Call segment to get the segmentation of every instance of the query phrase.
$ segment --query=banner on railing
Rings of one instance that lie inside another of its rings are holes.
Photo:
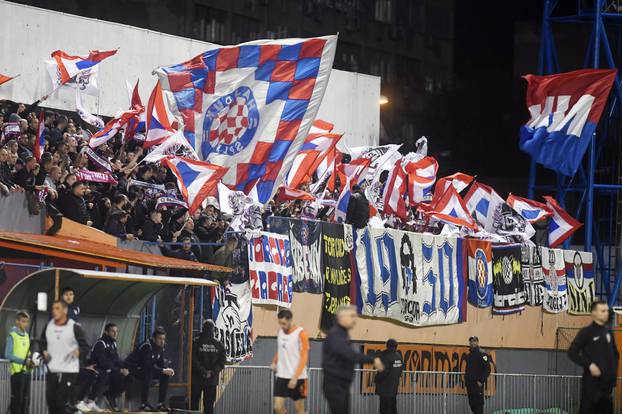
[[[568,311],[570,314],[581,315],[591,314],[591,305],[595,298],[595,288],[592,252],[584,252],[565,250],[564,255],[569,301]]]
[[[293,286],[292,273],[292,261],[289,237],[273,233],[262,232],[259,237],[252,238],[248,245],[249,271],[252,299],[253,303],[275,305],[290,308],[292,301]]]
[[[292,220],[289,221],[289,233],[293,263],[293,288],[294,292],[304,292],[320,294],[323,292],[323,275],[321,270],[322,262],[322,227],[320,221],[302,220]]]
[[[228,362],[237,363],[252,357],[252,315],[251,296],[249,282],[248,281],[241,283],[229,283],[225,286],[221,286],[212,288],[212,313],[215,324],[215,337],[224,344],[226,351]]]
[[[502,314],[509,314],[524,311],[525,295],[521,264],[521,244],[514,244],[512,245],[502,245],[493,247],[493,280],[494,294],[493,313]]]
[[[541,306],[543,302],[544,290],[544,279],[542,267],[542,250],[537,246],[532,246],[523,244],[521,248],[521,262],[522,272],[525,288],[526,303],[531,306]]]
[[[360,302],[358,306],[362,314],[370,316],[394,319],[407,324],[418,326],[459,323],[465,319],[465,270],[463,243],[463,239],[426,235],[390,229],[377,229],[369,227],[357,232],[356,255],[356,264],[360,279]]]
[[[466,391],[463,375],[454,375],[460,373],[464,373],[466,368],[466,360],[469,353],[469,348],[465,346],[443,346],[412,344],[398,344],[398,350],[404,359],[404,371],[419,371],[414,375],[403,375],[397,393],[406,394],[414,393],[421,394],[440,394],[444,393],[465,395]],[[375,392],[375,372],[363,372],[361,387],[361,393],[370,394]],[[362,350],[365,354],[373,356],[385,349],[385,345],[380,343],[365,343]],[[494,379],[490,377],[486,385],[485,396],[493,396],[496,391]],[[491,366],[491,373],[496,373],[496,351],[484,351],[490,355],[492,361]],[[425,375],[425,372],[446,372],[452,374],[445,377],[439,374]],[[372,369],[371,365],[364,368]]]
[[[559,313],[567,311],[568,305],[567,285],[566,280],[564,256],[563,250],[559,249],[551,249],[542,247],[542,263],[544,282],[544,288],[543,309],[550,313]]]
[[[468,301],[473,305],[480,308],[487,308],[492,306],[493,300],[492,271],[492,244],[487,241],[472,239],[466,240],[468,267]]]
[[[353,279],[353,235],[351,226],[347,225],[328,223],[324,222],[322,225],[322,253],[323,259],[322,270],[324,277],[324,292],[320,326],[323,331],[328,331],[333,325],[335,312],[340,305],[348,305],[352,303],[351,287],[351,283]]]

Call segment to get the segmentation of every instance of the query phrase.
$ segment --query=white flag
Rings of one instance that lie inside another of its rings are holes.
[[[145,162],[152,163],[156,163],[169,155],[178,155],[193,159],[198,160],[198,156],[185,137],[182,131],[177,131],[160,144],[154,147],[152,151],[142,160]]]
[[[105,124],[103,120],[87,111],[83,106],[81,100],[81,96],[79,88],[76,92],[76,110],[78,114],[81,118],[83,120],[87,123],[98,128],[103,129]]]
[[[98,64],[92,67],[81,71],[72,79],[63,85],[73,88],[88,95],[95,96],[99,96],[98,79]],[[53,90],[59,87],[61,82],[56,61],[52,60],[53,61],[46,61],[46,67],[52,82]]]

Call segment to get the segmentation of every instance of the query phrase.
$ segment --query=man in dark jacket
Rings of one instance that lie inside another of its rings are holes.
[[[383,371],[383,365],[379,358],[373,358],[354,350],[348,333],[354,326],[356,322],[356,312],[353,306],[343,306],[337,309],[335,316],[336,322],[328,333],[324,343],[322,352],[323,384],[323,392],[332,414],[349,414],[350,386],[353,380],[355,364],[372,363],[378,371]]]
[[[479,349],[479,339],[475,336],[469,338],[469,345],[470,351],[466,358],[465,381],[470,408],[473,414],[483,414],[484,402],[484,387],[489,375],[491,371],[490,365],[491,359],[489,355]]]
[[[360,229],[366,227],[369,220],[370,209],[369,206],[369,202],[359,185],[353,185],[352,194],[349,200],[347,210],[346,219],[346,223],[351,224],[356,229]]]
[[[214,411],[214,403],[216,399],[216,391],[219,381],[219,374],[224,368],[226,360],[226,354],[225,349],[221,342],[214,338],[214,322],[208,319],[203,325],[203,330],[200,336],[195,340],[193,345],[192,368],[192,383],[191,410],[198,410],[201,393],[203,391],[203,409],[205,414],[212,414]]]
[[[386,349],[380,354],[380,359],[385,369],[377,373],[375,378],[376,388],[376,393],[379,397],[380,401],[380,414],[397,414],[397,400],[396,398],[401,377],[403,370],[403,360],[401,354],[397,350],[398,345],[397,341],[393,339],[389,339],[386,343]]]
[[[69,286],[67,286],[62,289],[61,294],[61,299],[67,304],[68,312],[68,317],[74,321],[79,322],[79,319],[81,311],[80,307],[75,303],[75,292],[73,288]]]
[[[142,229],[141,239],[148,241],[155,242],[161,239],[160,236],[163,228],[162,221],[162,215],[161,211],[155,209],[150,212],[149,217],[143,224]]]
[[[126,388],[129,371],[123,364],[119,357],[117,345],[118,329],[117,325],[113,323],[108,323],[104,329],[104,333],[93,346],[91,355],[91,359],[96,366],[97,371],[101,379],[100,382],[104,384],[108,383],[108,389],[105,396],[108,407],[111,411],[120,411],[117,403],[117,399]]]
[[[581,414],[604,414],[613,413],[612,391],[616,384],[617,371],[619,356],[616,345],[614,335],[607,325],[609,318],[609,308],[607,303],[603,301],[596,301],[592,303],[591,309],[593,322],[579,331],[568,350],[568,356],[574,362],[583,367],[582,387],[580,411]]]
[[[86,191],[86,187],[84,183],[77,180],[72,186],[71,192],[63,193],[59,200],[59,211],[66,217],[81,224],[92,225],[84,196]]]
[[[141,407],[138,411],[170,411],[165,404],[168,388],[169,380],[174,374],[174,370],[165,367],[164,350],[166,339],[166,332],[161,328],[156,328],[149,340],[139,345],[133,352],[129,354],[125,361],[125,366],[128,368],[132,378],[138,380],[141,384]],[[159,404],[154,408],[148,403],[149,389],[152,380],[159,380]]]

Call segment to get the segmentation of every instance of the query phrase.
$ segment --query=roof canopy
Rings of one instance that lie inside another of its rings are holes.
[[[43,255],[98,264],[109,267],[118,267],[128,265],[155,268],[178,269],[193,271],[205,271],[232,272],[229,268],[146,253],[134,250],[126,249],[77,238],[72,238],[35,234],[0,231],[0,248],[6,248]]]

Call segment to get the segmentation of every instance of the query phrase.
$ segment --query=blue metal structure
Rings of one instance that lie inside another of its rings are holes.
[[[586,251],[593,251],[595,255],[597,295],[606,296],[611,306],[617,302],[619,289],[622,282],[622,264],[616,269],[616,265],[622,258],[618,249],[622,232],[622,216],[618,205],[622,200],[622,165],[620,161],[622,154],[620,126],[622,111],[622,89],[618,73],[611,96],[596,133],[592,138],[586,158],[574,177],[557,176],[555,185],[538,185],[538,168],[533,158],[530,167],[528,195],[532,199],[537,192],[549,193],[554,192],[559,203],[584,222],[584,243]],[[583,0],[544,0],[544,5],[538,70],[541,75],[557,73],[561,71],[553,34],[554,26],[563,24],[582,25],[591,29],[583,66],[587,68],[616,68],[622,60],[622,0],[594,0],[590,2]],[[565,9],[576,4],[572,14],[562,14],[560,2]],[[615,36],[616,41],[612,49],[608,35]],[[578,68],[564,68],[564,71]]]

